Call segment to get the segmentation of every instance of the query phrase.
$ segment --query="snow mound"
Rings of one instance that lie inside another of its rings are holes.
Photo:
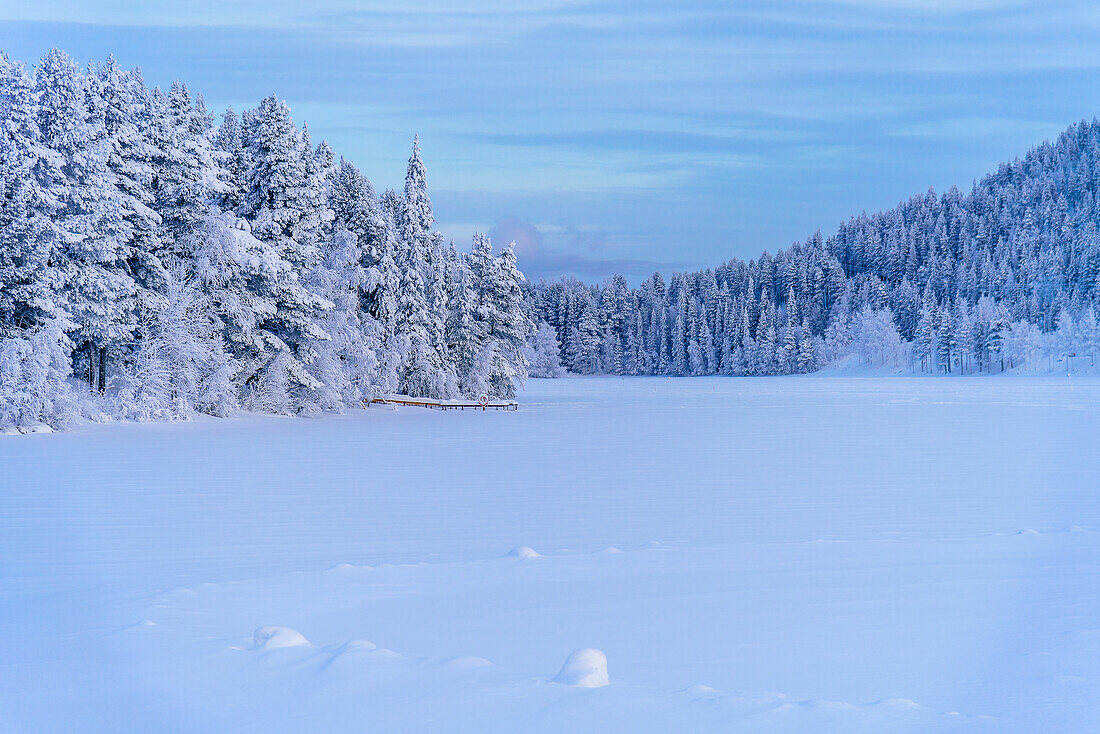
[[[468,670],[492,667],[493,663],[485,658],[474,656],[459,656],[445,660],[444,664],[448,667],[463,670]]]
[[[310,642],[300,633],[290,628],[274,626],[265,626],[257,629],[254,633],[254,649],[271,650],[290,647],[305,646],[311,646]]]
[[[157,623],[149,619],[144,619],[140,621],[129,626],[128,629],[135,630],[144,630],[159,626],[157,624]]]
[[[684,692],[691,694],[710,694],[719,693],[718,689],[702,684],[697,684],[684,689]]]
[[[697,684],[685,688],[682,692],[695,699],[711,699],[723,695],[721,691],[710,686],[702,684]]]
[[[1088,532],[1084,528],[1079,525],[1074,524],[1070,526],[1066,529],[1066,532],[1073,533],[1081,533]]]
[[[510,550],[506,557],[514,558],[522,560],[543,557],[531,548],[526,546],[520,546]]]
[[[665,547],[664,544],[656,540],[652,540],[645,543],[643,547],[647,549],[656,549]]]
[[[363,651],[373,651],[377,649],[377,645],[371,641],[364,639],[354,639],[347,642],[338,649],[338,654],[342,654]]]
[[[901,698],[887,698],[875,702],[874,706],[902,710],[911,710],[920,708],[919,704],[909,699]]]
[[[572,653],[566,660],[553,682],[560,684],[585,688],[596,688],[609,685],[609,680],[606,655],[602,651],[592,648],[583,648]]]
[[[405,656],[391,649],[385,648],[378,648],[370,652],[371,657],[379,659],[394,660],[403,659]]]
[[[610,546],[601,551],[603,554],[612,555],[623,554],[622,550],[614,546]]]
[[[810,699],[805,701],[800,702],[800,706],[805,709],[822,712],[846,711],[857,708],[850,702],[825,699]]]
[[[347,572],[363,570],[370,570],[373,568],[368,565],[358,565],[345,562],[341,562],[332,566],[327,570],[330,572]]]
[[[1039,533],[1036,529],[1026,528],[1018,531],[1015,535],[1039,535]]]

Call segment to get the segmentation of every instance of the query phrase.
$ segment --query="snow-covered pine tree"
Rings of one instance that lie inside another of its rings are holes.
[[[142,127],[148,95],[139,71],[127,72],[121,70],[112,55],[101,64],[92,66],[89,73],[87,99],[90,116],[102,131],[108,154],[106,165],[112,177],[121,219],[117,233],[125,256],[127,270],[134,275],[138,290],[138,311],[142,319],[161,308],[159,296],[165,291],[164,273],[157,257],[159,249],[158,232],[162,217],[153,209],[155,197],[151,187],[153,170],[149,163],[154,156]]]
[[[448,383],[448,377],[440,358],[439,352],[434,348],[432,334],[435,328],[427,300],[427,296],[422,274],[422,261],[418,256],[418,249],[403,241],[396,264],[400,277],[397,293],[395,319],[395,334],[396,350],[400,357],[400,367],[398,371],[398,387],[400,392],[412,396],[434,398],[449,398],[453,393],[453,386]]]
[[[399,224],[400,237],[403,247],[412,250],[412,260],[419,269],[423,284],[426,313],[423,322],[428,347],[434,354],[432,361],[442,373],[438,378],[445,387],[444,392],[454,393],[455,378],[448,362],[444,333],[447,316],[446,307],[446,288],[444,283],[443,242],[441,233],[433,231],[434,215],[431,201],[427,191],[426,170],[420,152],[419,140],[416,136],[408,163]]]
[[[781,349],[782,356],[777,366],[779,371],[783,373],[791,373],[799,371],[798,363],[799,327],[797,301],[793,286],[788,289],[786,308],[786,324],[783,337],[783,345]]]
[[[599,335],[598,324],[595,315],[595,305],[588,299],[579,302],[579,311],[576,322],[567,334],[565,347],[567,359],[571,370],[583,374],[595,374],[598,363]]]
[[[355,405],[380,393],[376,379],[379,370],[378,355],[382,347],[382,335],[378,323],[361,309],[360,295],[368,274],[360,265],[360,252],[355,235],[340,227],[323,248],[322,261],[308,280],[310,290],[331,302],[335,307],[327,311],[322,325],[329,338],[312,342],[311,349],[315,355],[308,368],[320,385],[308,406],[312,409],[339,411],[343,405]]]
[[[517,269],[513,243],[503,248],[494,261],[494,274],[490,290],[490,297],[495,307],[494,318],[488,336],[491,342],[495,344],[495,357],[489,374],[491,395],[502,398],[514,398],[517,385],[521,386],[527,377],[527,361],[523,346],[533,326],[527,317],[521,285],[524,276]]]
[[[937,331],[934,306],[929,290],[922,305],[913,343],[913,357],[919,362],[921,371],[934,371]]]
[[[212,310],[221,322],[221,336],[234,360],[233,377],[239,395],[247,385],[253,385],[261,368],[274,357],[272,339],[261,326],[261,322],[276,315],[274,296],[277,290],[274,281],[289,277],[290,266],[277,255],[271,247],[253,237],[246,222],[227,212],[215,209],[210,210],[190,236],[186,247],[190,254],[190,276],[210,301]]]
[[[110,148],[103,126],[89,113],[86,96],[87,80],[67,55],[54,48],[41,61],[35,73],[35,89],[38,101],[38,124],[42,144],[49,152],[40,159],[39,182],[47,192],[50,219],[56,229],[55,247],[51,255],[54,294],[62,311],[72,321],[74,340],[83,354],[87,380],[92,387],[103,393],[110,356],[132,341],[137,321],[137,286],[128,268],[128,238],[115,178],[108,166]]]
[[[298,134],[286,103],[271,95],[263,101],[253,117],[247,148],[252,165],[246,175],[246,188],[243,207],[255,237],[269,245],[289,269],[279,272],[279,278],[265,282],[274,289],[262,295],[275,301],[275,313],[264,318],[260,325],[270,336],[268,342],[275,352],[271,361],[260,370],[256,378],[261,383],[250,394],[254,397],[248,404],[281,412],[302,409],[309,401],[309,395],[322,387],[305,366],[314,359],[313,344],[329,337],[321,326],[324,310],[331,307],[331,303],[304,288],[302,282],[319,264],[319,244],[317,240],[324,222],[331,220],[307,136]],[[291,393],[284,398],[284,384]]]
[[[162,263],[167,268],[184,256],[180,251],[180,244],[204,216],[210,203],[226,193],[229,185],[228,178],[212,140],[212,121],[201,102],[196,106],[185,84],[175,81],[166,97],[155,89],[150,96],[149,103],[152,118],[148,138],[156,153],[153,158],[154,190],[156,197],[156,208],[162,219],[160,235],[163,242]]]
[[[310,272],[318,260],[318,241],[299,241],[295,236],[304,217],[308,216],[305,210],[307,201],[301,196],[311,175],[307,158],[303,156],[303,141],[292,120],[289,108],[285,102],[273,95],[264,99],[254,113],[247,146],[251,166],[245,175],[245,189],[242,213],[251,223],[254,236],[273,245],[280,256],[301,273]]]
[[[938,329],[937,338],[938,352],[936,356],[938,366],[943,369],[944,373],[951,373],[953,364],[956,354],[956,340],[953,315],[947,307],[939,306],[937,316]]]
[[[797,344],[798,351],[796,368],[799,373],[807,373],[816,370],[816,357],[813,336],[806,319],[803,319],[799,332]]]
[[[303,322],[293,320],[297,314],[319,312],[328,302],[307,290],[291,265],[279,255],[274,246],[254,237],[246,220],[212,209],[189,238],[188,249],[192,253],[193,279],[210,299],[215,313],[221,321],[223,338],[234,360],[234,382],[245,406],[253,410],[288,413],[303,407],[296,389],[316,390],[320,387],[302,363],[296,359],[283,335],[292,331],[301,339],[322,340],[328,336],[313,319]]]
[[[396,377],[397,362],[392,343],[395,330],[396,297],[399,286],[399,276],[394,256],[397,247],[395,226],[377,199],[369,180],[350,162],[342,159],[331,171],[328,187],[328,203],[333,212],[333,227],[336,231],[345,230],[353,235],[357,254],[357,274],[360,327],[374,354],[375,370],[369,387],[370,397],[397,391]]]
[[[776,367],[777,333],[775,325],[775,312],[774,305],[766,293],[762,292],[755,340],[756,346],[753,364],[755,374],[766,375],[775,373]]]
[[[320,250],[329,232],[334,216],[327,203],[327,192],[331,170],[331,156],[319,155],[312,145],[308,128],[303,128],[299,135],[298,154],[303,177],[299,182],[292,205],[298,216],[289,234],[303,252],[315,253],[312,259],[304,259],[301,266],[307,268],[316,267],[321,258]]]
[[[0,338],[20,336],[25,330],[62,315],[52,288],[52,272],[46,267],[57,235],[56,227],[50,217],[52,205],[50,192],[60,182],[54,167],[58,162],[40,142],[36,94],[23,66],[12,61],[0,50],[0,146]]]
[[[452,243],[447,252],[448,276],[448,315],[445,329],[448,357],[456,376],[460,394],[476,396],[488,392],[486,376],[478,373],[478,359],[485,341],[485,324],[476,318],[479,292],[466,259],[458,254]]]
[[[223,115],[223,120],[214,138],[215,149],[221,154],[220,160],[225,173],[225,190],[215,197],[216,203],[224,211],[238,212],[241,208],[246,184],[246,175],[250,167],[245,148],[241,122],[231,105]]]
[[[524,278],[516,268],[512,244],[506,247],[494,258],[489,238],[477,232],[468,260],[471,277],[476,292],[473,331],[479,353],[477,377],[485,381],[488,395],[509,399],[515,395],[515,383],[522,383],[527,377],[527,362],[524,349],[532,325],[527,317],[521,285]],[[577,357],[596,369],[600,345],[599,332],[595,322],[594,308],[588,308],[589,322],[582,323],[583,354]]]
[[[1096,363],[1097,352],[1100,351],[1100,325],[1098,321],[1095,308],[1090,304],[1084,311],[1080,318],[1078,326],[1081,343],[1082,356],[1082,363],[1094,367]],[[1003,323],[1002,319],[998,318],[997,325]]]

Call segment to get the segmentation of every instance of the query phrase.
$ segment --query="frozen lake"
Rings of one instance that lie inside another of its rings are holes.
[[[0,732],[410,731],[1036,732],[1096,730],[1100,710],[1100,378],[891,378],[810,376],[771,378],[582,378],[529,382],[517,413],[371,409],[313,420],[255,416],[167,425],[91,425],[66,434],[0,437]],[[582,689],[553,681],[569,653],[588,646],[607,654],[610,686]],[[506,557],[522,545],[540,557]]]

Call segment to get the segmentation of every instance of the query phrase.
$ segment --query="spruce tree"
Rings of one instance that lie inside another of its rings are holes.
[[[50,192],[61,180],[47,149],[41,144],[35,92],[22,64],[13,62],[0,50],[0,136],[0,338],[20,336],[24,331],[62,315],[53,287],[48,263],[58,234],[51,216]]]
[[[128,267],[128,231],[120,202],[120,193],[108,164],[111,148],[101,122],[92,116],[87,106],[86,79],[71,59],[56,48],[47,53],[35,71],[35,91],[38,101],[38,123],[42,146],[48,150],[38,166],[39,183],[46,190],[49,203],[49,217],[55,229],[54,247],[50,257],[53,291],[58,298],[60,309],[72,322],[74,340],[84,354],[87,382],[100,392],[105,391],[109,361],[121,346],[131,342],[137,325],[137,287]]]

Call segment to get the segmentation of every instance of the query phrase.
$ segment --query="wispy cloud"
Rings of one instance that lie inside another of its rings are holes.
[[[140,64],[153,84],[183,78],[214,107],[250,105],[272,91],[288,99],[297,119],[361,166],[379,188],[399,186],[413,133],[421,134],[437,211],[461,243],[474,231],[512,217],[533,226],[543,240],[529,257],[548,270],[567,268],[589,275],[599,267],[646,268],[673,258],[692,267],[778,248],[861,210],[887,206],[930,185],[964,184],[1080,117],[1093,117],[1100,94],[1100,7],[1085,0],[750,0],[476,0],[259,0],[132,3],[127,0],[44,0],[0,5],[0,37],[9,52],[30,62],[56,44],[85,60],[114,52],[123,64]]]

